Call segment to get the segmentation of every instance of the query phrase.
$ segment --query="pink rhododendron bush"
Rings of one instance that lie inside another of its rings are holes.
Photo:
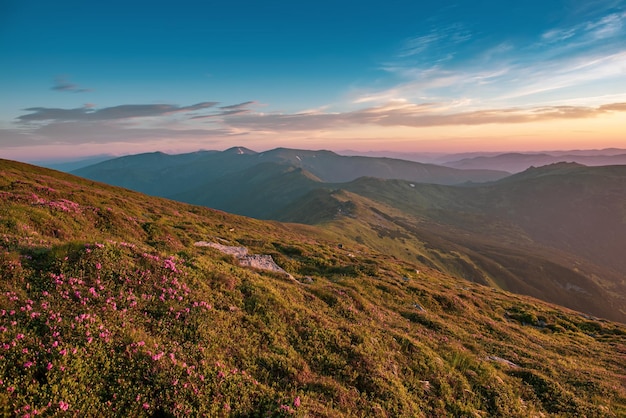
[[[152,415],[165,413],[184,416],[232,414],[264,411],[280,413],[295,412],[296,406],[250,374],[232,363],[224,350],[217,358],[215,347],[220,344],[211,335],[216,323],[225,324],[224,316],[237,316],[236,310],[213,308],[213,300],[201,296],[211,294],[194,275],[194,270],[179,259],[140,252],[131,245],[120,243],[77,244],[16,258],[3,255],[2,270],[5,289],[0,296],[0,404],[7,415],[30,416],[70,415],[95,416],[105,412],[120,416]],[[199,287],[192,289],[185,283],[192,283]]]

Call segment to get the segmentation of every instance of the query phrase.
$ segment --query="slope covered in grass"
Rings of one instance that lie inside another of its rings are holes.
[[[414,183],[400,180],[362,178],[349,183],[328,186],[328,190],[315,190],[286,206],[277,220],[318,224],[351,238],[367,241],[368,245],[410,261],[420,262],[466,279],[503,289],[536,297],[594,315],[626,323],[626,263],[623,250],[626,246],[626,166],[592,167],[563,163],[530,170],[493,183],[469,185],[463,187]]]
[[[305,226],[263,222],[156,198],[17,163],[0,160],[0,409],[5,415],[54,416],[400,416],[623,416],[626,412],[624,370],[626,329],[622,325],[595,319],[556,306],[449,277],[433,269],[419,267],[338,236],[332,232]],[[244,268],[232,257],[209,247],[194,246],[199,240],[246,247],[251,253],[269,255],[292,276]]]

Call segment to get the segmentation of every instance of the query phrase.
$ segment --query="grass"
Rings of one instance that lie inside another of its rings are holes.
[[[586,317],[564,308],[472,283],[386,254],[329,231],[305,226],[263,222],[147,196],[4,160],[0,163],[0,408],[4,416],[309,416],[313,417],[548,416],[619,417],[626,412],[623,359],[626,354],[626,328],[618,323]],[[269,254],[297,280],[278,274],[247,269],[212,248],[196,247],[192,243],[203,240],[247,246],[252,253]]]

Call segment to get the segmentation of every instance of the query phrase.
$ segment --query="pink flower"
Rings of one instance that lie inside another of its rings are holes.
[[[150,407],[151,406],[147,403],[143,403],[143,406],[142,404],[143,409],[148,410]]]
[[[47,370],[51,370],[53,368],[53,364],[49,362],[46,367]]]
[[[289,413],[292,413],[292,410],[290,406],[286,405],[282,404],[284,405],[281,405],[279,409],[282,411],[285,411]]]
[[[30,361],[27,362],[23,364],[24,368],[30,368],[34,363]]]
[[[300,407],[301,403],[301,400],[299,396],[298,396],[294,399],[293,404],[295,408]]]
[[[67,411],[69,407],[69,404],[63,401],[59,401],[59,408],[64,411]]]

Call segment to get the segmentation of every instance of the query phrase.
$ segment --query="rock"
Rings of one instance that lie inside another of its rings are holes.
[[[291,279],[295,280],[292,275],[287,272],[275,263],[272,257],[269,255],[249,254],[247,248],[243,247],[222,245],[218,243],[202,241],[199,241],[193,244],[200,247],[211,247],[216,249],[223,253],[235,256],[241,266],[244,266],[258,269],[272,271],[286,274]]]
[[[520,367],[516,364],[508,360],[504,359],[500,357],[494,356],[488,356],[487,359],[488,360],[496,362],[507,365],[510,367],[515,368],[517,368]]]

